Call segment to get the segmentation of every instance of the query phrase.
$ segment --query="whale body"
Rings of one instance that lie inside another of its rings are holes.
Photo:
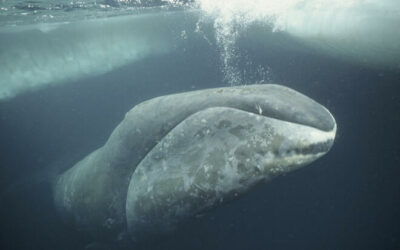
[[[136,241],[172,231],[182,223],[237,198],[246,193],[259,183],[267,182],[276,177],[311,163],[328,152],[334,141],[336,130],[335,120],[328,110],[311,99],[289,88],[271,84],[209,89],[158,97],[139,104],[130,110],[122,121],[114,130],[104,146],[94,151],[58,177],[54,185],[54,199],[57,210],[66,222],[101,239],[119,239],[123,234]]]

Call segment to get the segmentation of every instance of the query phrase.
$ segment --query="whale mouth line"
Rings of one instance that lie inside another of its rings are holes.
[[[320,156],[326,154],[331,148],[334,142],[337,126],[332,115],[326,109],[326,111],[334,121],[334,125],[332,129],[327,131],[314,126],[309,125],[299,122],[293,120],[285,119],[275,116],[271,116],[267,113],[257,112],[257,110],[253,110],[243,109],[235,107],[221,106],[209,107],[212,108],[225,108],[245,112],[256,116],[265,118],[301,127],[310,128],[319,132],[321,132],[322,137],[314,138],[303,145],[299,145],[293,146],[287,149],[281,150],[276,150],[272,152],[275,157],[284,158],[290,157],[292,156],[305,157]],[[197,112],[200,112],[207,109],[204,109]],[[182,121],[191,116],[189,116],[182,120]],[[196,112],[190,115],[198,113]]]
[[[323,154],[327,153],[330,149],[332,145],[334,140],[332,139],[327,139],[327,140],[319,142],[311,143],[305,146],[301,147],[292,147],[292,148],[281,151],[277,150],[273,152],[274,156],[285,157],[295,155],[307,156]]]
[[[328,140],[321,142],[314,143],[302,148],[295,149],[295,151],[297,154],[308,155],[315,155],[321,153],[325,153],[329,151],[333,142],[333,139],[328,139]]]
[[[302,122],[289,119],[286,119],[282,116],[276,115],[278,114],[272,114],[261,112],[258,106],[256,106],[256,109],[248,109],[236,107],[222,106],[215,106],[213,107],[209,107],[205,109],[194,112],[192,115],[198,112],[200,112],[209,108],[224,108],[237,110],[249,113],[260,117],[264,117],[269,119],[273,119],[279,121],[289,123],[294,125],[307,127],[312,128],[325,133],[335,132],[336,130],[336,123],[333,124],[335,124],[332,129],[328,130],[323,129],[313,125]],[[332,120],[334,120],[333,116],[326,110],[326,111],[330,116]],[[183,119],[182,121],[188,118],[190,115]]]
[[[227,106],[217,105],[218,106],[207,107],[192,113],[188,115],[178,122],[170,129],[163,134],[159,140],[145,153],[145,157],[136,165],[140,165],[141,163],[146,157],[158,144],[161,141],[172,131],[183,122],[190,117],[200,112],[210,109],[216,109],[220,108],[227,109],[244,112],[261,118],[265,118],[301,127],[304,127],[313,129],[323,133],[324,137],[316,141],[310,142],[305,145],[297,147],[292,147],[288,149],[284,150],[277,150],[272,153],[276,156],[284,158],[288,156],[295,155],[301,155],[305,157],[315,155],[324,154],[328,152],[331,147],[333,143],[336,131],[336,123],[332,130],[326,131],[316,127],[301,123],[291,120],[279,118],[275,116],[267,116],[270,114],[259,112],[257,111],[259,110]]]

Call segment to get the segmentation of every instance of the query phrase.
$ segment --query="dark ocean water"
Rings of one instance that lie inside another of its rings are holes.
[[[328,154],[310,165],[259,187],[245,196],[180,228],[175,233],[135,246],[130,249],[347,249],[400,249],[400,72],[395,70],[375,69],[334,59],[314,53],[299,53],[292,51],[264,56],[254,47],[238,43],[245,49],[237,61],[250,62],[237,65],[244,83],[250,84],[262,80],[287,86],[307,95],[328,108],[334,116],[338,125],[337,136],[334,146]],[[97,244],[91,237],[64,224],[54,210],[51,189],[47,179],[53,168],[67,169],[90,152],[104,144],[112,131],[133,106],[149,98],[172,93],[230,85],[224,79],[219,53],[205,41],[197,41],[165,55],[152,56],[101,75],[78,80],[72,84],[57,85],[30,92],[0,103],[0,249],[120,249],[115,246]],[[267,77],[254,73],[259,66],[269,69]]]

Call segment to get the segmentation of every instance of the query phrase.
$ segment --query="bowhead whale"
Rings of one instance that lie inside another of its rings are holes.
[[[208,89],[158,97],[139,104],[130,110],[102,147],[94,151],[58,177],[54,184],[54,199],[57,210],[67,223],[74,225],[77,229],[88,232],[98,238],[119,239],[123,234],[136,241],[173,230],[183,222],[213,209],[241,196],[251,190],[254,186],[311,163],[328,152],[334,141],[336,130],[335,120],[328,110],[313,100],[287,87],[271,84]]]

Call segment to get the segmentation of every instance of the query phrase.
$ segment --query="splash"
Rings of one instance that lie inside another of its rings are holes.
[[[219,50],[225,82],[234,85],[246,84],[249,80],[246,73],[240,70],[240,61],[243,57],[240,55],[240,51],[236,45],[238,39],[247,27],[256,21],[262,20],[269,24],[272,20],[270,15],[266,14],[268,12],[259,12],[258,5],[262,4],[265,6],[262,1],[247,1],[239,0],[225,1],[227,0],[215,1],[200,0],[196,2],[198,7],[214,20],[215,38]],[[257,73],[264,76],[262,80],[264,80],[268,74],[268,70],[259,65],[257,67]],[[246,61],[245,64],[252,64],[252,61]]]
[[[400,69],[400,32],[398,32],[398,23],[400,23],[400,5],[397,0],[260,0],[196,0],[196,6],[214,20],[215,36],[220,52],[225,75],[226,81],[236,84],[243,82],[237,65],[240,57],[237,42],[246,29],[254,25],[260,25],[265,28],[265,32],[286,33],[314,50],[337,57],[375,66],[387,66]]]

